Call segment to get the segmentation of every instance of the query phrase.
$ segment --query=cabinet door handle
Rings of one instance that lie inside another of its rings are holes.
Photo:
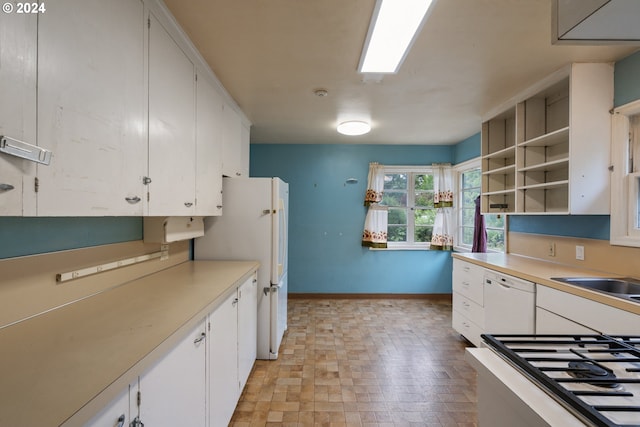
[[[10,184],[2,183],[0,183],[0,192],[4,192],[6,191],[13,190],[14,188],[14,186]]]
[[[237,304],[239,300],[240,299],[236,298],[232,301],[232,306],[234,306],[234,308]]]
[[[117,423],[116,426],[119,427],[123,427],[125,422],[125,415],[123,414],[117,419]]]
[[[198,344],[203,341],[206,337],[206,333],[204,332],[203,332],[194,340],[194,344]]]
[[[223,206],[221,205],[217,205],[216,208],[218,209],[222,209]]]
[[[190,207],[194,204],[191,202],[186,202],[183,204],[187,207]]]
[[[134,197],[125,197],[125,200],[129,203],[131,204],[135,204],[141,201],[141,198],[137,196],[132,196]]]
[[[241,176],[241,173],[240,172],[236,172],[236,176]]]
[[[139,416],[136,416],[131,422],[129,425],[131,427],[144,427],[144,423],[141,420]]]

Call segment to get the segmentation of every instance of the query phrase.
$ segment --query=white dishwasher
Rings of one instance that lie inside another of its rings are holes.
[[[485,270],[484,279],[484,291],[485,333],[490,334],[535,334],[535,283],[490,270]]]

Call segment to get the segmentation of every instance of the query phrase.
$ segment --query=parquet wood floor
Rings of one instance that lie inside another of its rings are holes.
[[[451,302],[422,299],[290,299],[288,314],[288,326],[277,361],[257,361],[234,414],[231,425],[235,427],[274,426],[452,426],[460,427],[476,426],[476,387],[475,372],[464,360],[464,349],[467,344],[451,327]]]

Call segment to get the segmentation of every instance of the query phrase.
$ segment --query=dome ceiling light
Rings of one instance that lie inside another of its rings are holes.
[[[341,123],[337,127],[337,131],[342,134],[351,136],[362,135],[367,133],[372,129],[369,123],[362,121],[346,121]]]

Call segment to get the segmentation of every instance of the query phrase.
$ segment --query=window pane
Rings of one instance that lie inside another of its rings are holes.
[[[481,184],[481,172],[479,168],[470,171],[464,172],[462,178],[462,187],[466,189],[466,188],[477,187],[479,188]]]
[[[406,190],[407,188],[407,173],[399,173],[397,174],[385,174],[384,183],[384,189],[387,190],[395,189]]]
[[[473,228],[468,227],[464,227],[463,230],[462,243],[465,245],[472,246],[473,244],[473,232],[474,232]]]
[[[415,206],[428,207],[433,208],[433,203],[434,195],[433,191],[428,191],[430,192],[416,192],[415,195]]]
[[[406,226],[390,225],[388,227],[388,242],[402,242],[406,241],[407,230]]]
[[[492,214],[486,214],[484,215],[485,219],[485,223],[486,227],[495,228],[504,228],[504,215]]]
[[[504,251],[504,230],[487,230],[487,248],[495,250]]]
[[[433,175],[421,174],[415,174],[414,182],[415,184],[414,190],[433,190]]]
[[[475,209],[475,200],[480,194],[479,190],[467,190],[462,193],[462,201],[463,207],[471,207]]]
[[[469,226],[473,227],[474,226],[475,218],[475,209],[463,209],[462,212],[462,225],[465,226]]]
[[[422,225],[433,225],[434,223],[436,212],[434,209],[414,209],[414,214],[415,226]]]
[[[417,242],[430,242],[432,237],[433,227],[431,226],[416,226],[415,228],[414,237],[414,241]]]
[[[388,213],[388,225],[397,225],[401,224],[406,226],[407,222],[407,217],[406,210],[404,209],[393,208],[389,208]]]
[[[387,192],[385,190],[381,204],[388,206],[407,206],[407,192],[401,192],[395,191]]]

